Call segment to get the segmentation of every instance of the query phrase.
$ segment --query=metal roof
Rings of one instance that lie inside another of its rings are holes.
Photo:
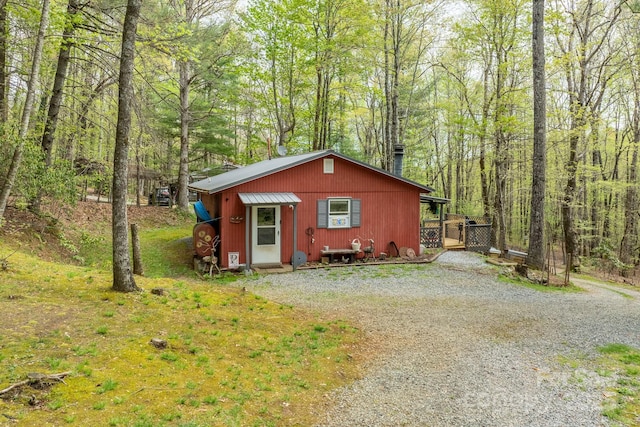
[[[361,166],[376,172],[420,188],[424,191],[429,193],[434,191],[432,188],[393,174],[387,171],[375,167],[338,153],[332,150],[324,150],[303,154],[290,156],[278,157],[241,167],[222,174],[210,177],[204,179],[190,184],[189,189],[199,192],[204,192],[212,194],[284,170],[318,159],[330,156],[334,156],[344,160]]]
[[[421,203],[427,203],[432,202],[441,204],[445,204],[449,202],[451,200],[449,199],[443,198],[422,194],[421,193],[420,198]]]
[[[301,202],[301,199],[297,197],[294,193],[240,193],[238,194],[243,204],[248,206],[253,205],[287,205],[289,204],[294,205]]]

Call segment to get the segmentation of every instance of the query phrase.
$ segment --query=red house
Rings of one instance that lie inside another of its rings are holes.
[[[199,193],[202,205],[212,219],[210,223],[215,231],[215,250],[221,268],[232,268],[244,263],[248,268],[292,263],[294,268],[307,261],[320,261],[323,249],[348,249],[356,238],[366,247],[371,239],[375,242],[375,257],[381,252],[388,252],[391,241],[398,247],[408,247],[418,252],[420,244],[420,208],[421,196],[430,193],[434,189],[329,150],[298,155],[274,158],[240,168],[193,183],[188,188]]]

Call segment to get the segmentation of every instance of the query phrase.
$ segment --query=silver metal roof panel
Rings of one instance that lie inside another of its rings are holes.
[[[284,193],[240,193],[238,194],[243,204],[248,206],[253,205],[294,205],[301,202],[301,199],[297,197],[294,193]]]
[[[323,157],[327,151],[320,151],[318,152],[309,153],[298,155],[274,158],[238,168],[222,174],[210,177],[204,179],[190,184],[189,188],[197,191],[206,192],[210,194],[218,192],[246,182],[254,180],[314,159]]]

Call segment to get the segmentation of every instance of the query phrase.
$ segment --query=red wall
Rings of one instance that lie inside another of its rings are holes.
[[[359,238],[363,247],[368,245],[368,239],[374,239],[377,256],[381,250],[389,254],[391,240],[395,242],[398,248],[405,246],[419,251],[420,202],[419,197],[421,190],[411,185],[342,159],[334,157],[334,174],[324,174],[322,158],[238,186],[220,193],[216,204],[214,195],[202,198],[206,208],[222,217],[218,222],[221,241],[219,256],[222,266],[226,267],[228,263],[228,252],[240,252],[240,263],[246,263],[245,230],[247,221],[246,208],[239,199],[238,193],[265,192],[293,192],[302,200],[297,207],[297,249],[307,254],[307,261],[320,261],[320,250],[326,245],[332,248],[348,248],[354,238]],[[361,200],[361,227],[346,229],[317,229],[317,200],[342,196]],[[293,254],[293,210],[286,206],[281,206],[281,225],[282,263],[289,263]],[[240,223],[231,223],[231,217],[243,217]],[[307,236],[307,228],[313,228],[313,236]]]

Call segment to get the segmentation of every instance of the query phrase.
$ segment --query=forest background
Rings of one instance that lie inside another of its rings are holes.
[[[129,151],[129,187],[133,202],[140,204],[157,184],[176,184],[178,207],[188,209],[188,181],[276,155],[278,146],[293,154],[330,148],[391,172],[395,145],[405,146],[404,176],[437,189],[436,195],[450,199],[448,211],[492,218],[492,244],[502,250],[507,246],[528,247],[533,163],[532,1],[517,0],[248,0],[144,0],[137,30],[133,112]],[[639,262],[638,149],[640,138],[640,15],[634,15],[627,1],[547,0],[545,9],[546,125],[547,164],[544,205],[546,241],[563,247],[568,235],[579,255],[606,257],[623,273]],[[119,56],[125,0],[0,0],[0,186],[11,191],[13,206],[50,211],[85,197],[89,189],[109,199],[117,117]]]

